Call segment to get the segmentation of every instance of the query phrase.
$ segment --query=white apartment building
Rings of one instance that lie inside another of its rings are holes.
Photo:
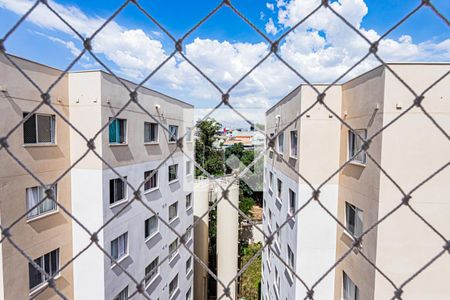
[[[319,202],[344,225],[344,229],[313,199],[294,219],[288,222],[274,238],[272,249],[263,251],[262,299],[304,299],[307,295],[306,288],[273,253],[276,252],[310,287],[326,273],[352,246],[354,239],[402,202],[403,195],[364,151],[335,175],[329,177],[361,148],[362,141],[320,104],[307,111],[317,98],[317,94],[308,85],[301,85],[266,112],[266,128],[269,135],[273,135],[289,124],[286,130],[276,139],[274,147],[286,162],[271,151],[265,161],[265,180],[263,225],[266,233],[270,235],[295,211],[311,199],[312,191],[308,183],[298,177],[298,172],[316,188],[330,177],[328,182],[320,188]],[[314,287],[314,299],[391,299],[396,289],[362,257],[361,252],[399,286],[442,250],[445,242],[405,205],[364,236],[359,251],[352,251]],[[414,107],[373,139],[368,152],[405,191],[409,192],[423,180],[448,163],[450,150],[449,140],[418,107]],[[401,114],[413,103],[414,97],[402,83],[385,67],[380,66],[341,85],[335,85],[326,92],[325,103],[362,136],[370,137]],[[411,194],[410,205],[446,237],[450,236],[448,218],[450,211],[449,169],[446,168]],[[450,288],[448,284],[450,256],[444,255],[403,288],[402,299],[449,299]],[[450,70],[450,65],[443,63],[400,63],[388,65],[419,94]],[[426,93],[422,104],[426,110],[446,132],[450,132],[450,106],[448,89],[450,80],[447,76]],[[315,85],[322,92],[327,85]],[[303,111],[303,117],[290,124]]]
[[[73,167],[57,186],[57,202],[62,204],[91,232],[97,231],[103,224],[108,223],[98,234],[98,244],[121,265],[114,264],[97,246],[93,245],[74,260],[56,279],[56,286],[70,299],[126,299],[136,291],[136,285],[126,273],[139,281],[145,279],[145,289],[152,299],[193,299],[193,259],[177,237],[155,214],[167,222],[172,229],[183,235],[193,223],[193,163],[176,146],[176,141],[191,130],[193,119],[192,106],[183,102],[146,88],[140,88],[137,97],[139,102],[160,124],[146,114],[134,103],[129,104],[111,124],[94,138],[95,150],[102,161],[91,151],[80,161],[88,148],[84,139],[64,122],[61,117],[44,104],[30,120],[35,120],[32,126],[28,121],[8,139],[10,150],[45,182],[49,184],[66,170]],[[102,71],[88,71],[67,73],[50,94],[52,102],[66,119],[90,140],[130,98],[129,92],[112,76]],[[83,229],[52,202],[45,202],[26,220],[21,220],[12,231],[13,235],[28,237],[17,241],[20,246],[47,269],[46,261],[50,260],[49,274],[56,271],[89,244],[91,238]],[[58,299],[56,295],[39,276],[22,256],[4,241],[1,246],[2,299],[23,299],[37,294],[37,299]],[[3,58],[0,62],[2,70],[0,81],[3,91],[1,116],[9,116],[1,125],[3,135],[41,101],[39,93]],[[19,168],[5,152],[1,151],[1,163],[12,167],[1,172],[2,199],[1,204],[2,224],[7,225],[26,211],[26,205],[40,194],[31,188],[38,185],[31,176]],[[15,61],[35,80],[45,88],[60,75],[61,71],[19,58],[13,57]],[[130,203],[134,195],[133,190],[112,170],[110,165],[136,189],[147,178],[146,184],[140,189],[142,200],[154,213],[137,200]],[[193,144],[189,133],[183,141],[183,150],[190,158],[193,154]],[[184,236],[186,246],[193,251],[193,232]],[[132,89],[136,87],[133,83],[123,80]],[[12,180],[13,176],[20,176],[21,180]],[[170,135],[161,124],[170,130]],[[12,202],[21,204],[13,207]],[[136,299],[144,298],[137,294]]]

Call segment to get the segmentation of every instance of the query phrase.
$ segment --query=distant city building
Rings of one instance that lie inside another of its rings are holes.
[[[296,173],[301,174],[316,188],[331,176],[351,157],[356,155],[355,159],[321,187],[319,198],[323,206],[345,226],[345,230],[314,200],[310,203],[273,238],[272,249],[266,248],[263,253],[262,299],[304,299],[307,290],[286,266],[295,271],[310,287],[317,281],[347,252],[354,242],[354,236],[358,236],[402,202],[403,195],[390,180],[369,157],[369,153],[399,185],[407,193],[426,178],[448,163],[450,148],[448,139],[419,108],[413,108],[391,125],[392,121],[412,105],[415,96],[385,67],[380,66],[341,85],[335,85],[326,91],[325,103],[363,138],[370,137],[385,127],[390,126],[373,138],[368,151],[357,154],[363,142],[331,113],[319,104],[307,111],[317,98],[316,92],[309,86],[303,84],[266,112],[267,135],[273,136],[287,127],[275,140],[276,153],[270,151],[265,161],[264,232],[270,236],[298,209],[312,197],[312,189]],[[403,206],[363,237],[360,249],[351,252],[314,287],[314,299],[337,299],[354,300],[389,299],[394,297],[395,288],[364,259],[364,255],[399,286],[441,251],[445,242],[407,207]],[[413,192],[410,204],[447,238],[450,234],[448,219],[450,215],[450,176],[448,168]],[[402,299],[449,299],[450,256],[444,255],[403,288]],[[388,64],[408,84],[419,94],[450,70],[450,64],[436,63]],[[445,131],[450,132],[449,79],[448,75],[426,93],[423,103],[426,110]],[[327,85],[314,85],[319,91],[323,91]],[[277,253],[288,265],[283,264],[273,252]],[[307,112],[299,119],[294,121],[302,112]]]
[[[139,88],[138,102],[155,118],[170,130],[170,134],[132,102],[95,139],[95,150],[103,162],[91,151],[83,158],[88,148],[86,141],[65,122],[64,118],[88,138],[92,138],[130,98],[128,91],[112,76],[101,71],[72,72],[63,76],[61,80],[50,92],[51,100],[58,113],[46,105],[38,107],[42,100],[40,93],[2,55],[0,59],[1,111],[0,126],[3,136],[25,117],[30,117],[8,137],[9,150],[47,185],[53,183],[59,176],[63,176],[53,189],[57,201],[91,232],[96,232],[103,224],[109,223],[98,235],[99,245],[138,281],[145,279],[145,289],[153,299],[193,299],[193,259],[174,233],[137,200],[124,209],[133,196],[133,191],[110,167],[112,167],[133,186],[137,187],[147,178],[141,190],[143,201],[181,235],[193,224],[193,164],[178,149],[170,159],[164,161],[176,147],[176,141],[192,128],[192,106],[146,88]],[[8,226],[30,209],[11,229],[12,239],[49,274],[54,274],[74,257],[77,258],[55,277],[56,287],[69,299],[126,299],[136,291],[136,284],[95,245],[76,257],[90,242],[90,236],[54,202],[48,199],[37,205],[46,193],[39,183],[4,151],[0,151],[1,225]],[[0,299],[61,299],[47,284],[44,277],[5,239],[0,245]],[[61,75],[62,71],[13,56],[14,60],[44,91]],[[193,156],[193,144],[189,135],[184,141],[183,151]],[[187,246],[193,251],[193,235],[192,231],[183,237]],[[136,85],[124,81],[132,90]]]

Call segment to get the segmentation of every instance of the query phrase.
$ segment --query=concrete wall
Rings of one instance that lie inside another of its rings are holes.
[[[16,244],[34,259],[58,248],[60,249],[60,267],[72,257],[71,220],[62,210],[58,210],[40,218],[27,221],[24,216],[11,230],[12,238]],[[56,115],[56,143],[52,145],[23,145],[23,127],[19,126],[8,138],[9,150],[41,180],[48,185],[56,180],[69,166],[70,162],[69,139],[69,127]],[[4,136],[17,124],[23,119],[23,112],[30,112],[41,102],[40,93],[2,55],[0,61],[0,84],[7,92],[0,92],[0,136]],[[8,155],[4,149],[0,153],[1,166],[0,171],[0,218],[4,227],[8,226],[26,212],[26,188],[35,186],[39,183]],[[3,285],[1,287],[1,293],[5,299],[24,299],[29,297],[28,262],[9,242],[5,241],[1,244]],[[60,76],[61,71],[18,58],[12,58],[44,91]],[[53,104],[58,111],[67,118],[69,118],[67,84],[67,75],[50,92]],[[71,201],[70,174],[66,174],[59,182],[57,198],[58,202],[68,210],[71,211]],[[72,273],[72,266],[70,265],[61,272],[61,276],[56,281],[57,288],[69,298],[73,298]],[[59,299],[51,289],[47,289],[37,298],[42,299]],[[55,114],[49,107],[44,105],[37,110],[42,113]]]

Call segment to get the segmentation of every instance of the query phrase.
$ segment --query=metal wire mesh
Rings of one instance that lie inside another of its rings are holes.
[[[450,73],[449,70],[423,91],[417,91],[403,80],[378,54],[381,40],[420,10],[429,9],[449,27],[450,23],[446,16],[438,10],[430,0],[417,1],[417,6],[375,41],[371,41],[329,4],[329,0],[324,0],[300,21],[275,40],[269,38],[228,0],[223,1],[180,38],[175,37],[144,8],[140,4],[138,0],[125,0],[102,25],[90,36],[84,36],[62,17],[52,5],[45,0],[38,0],[11,28],[0,41],[0,52],[34,87],[41,94],[42,101],[0,139],[0,150],[5,152],[32,177],[36,180],[45,191],[45,197],[10,224],[1,224],[2,237],[0,243],[9,242],[18,252],[44,276],[48,284],[46,288],[52,289],[63,299],[68,299],[55,285],[55,274],[65,269],[90,247],[96,247],[124,273],[135,284],[135,288],[128,298],[130,299],[139,294],[147,299],[151,298],[144,289],[145,278],[134,278],[99,242],[98,234],[133,203],[138,201],[147,210],[158,216],[160,221],[179,238],[180,242],[177,247],[184,247],[189,253],[222,287],[223,291],[219,292],[220,298],[234,299],[230,292],[230,285],[241,276],[252,262],[267,248],[272,248],[275,236],[310,203],[316,201],[320,206],[342,229],[346,230],[346,226],[323,204],[320,195],[321,190],[329,181],[362,152],[366,153],[369,160],[373,162],[379,169],[398,189],[403,196],[395,208],[380,218],[359,236],[353,236],[354,244],[315,282],[305,282],[276,251],[272,251],[276,259],[280,261],[307,290],[306,299],[313,299],[315,288],[342,261],[354,250],[358,249],[364,237],[398,210],[405,206],[411,211],[442,240],[443,249],[436,249],[437,255],[403,282],[395,283],[361,252],[362,257],[393,286],[393,298],[401,299],[403,288],[441,256],[450,251],[450,240],[433,227],[432,220],[428,220],[413,208],[410,201],[411,195],[449,166],[448,162],[408,191],[405,191],[374,158],[370,151],[371,141],[415,107],[420,109],[449,142],[449,135],[427,111],[423,105],[427,93]],[[282,156],[277,157],[302,180],[307,183],[313,192],[308,200],[291,215],[285,219],[275,231],[269,234],[256,227],[265,236],[265,243],[255,256],[242,267],[231,282],[224,282],[198,257],[185,244],[185,232],[177,232],[167,221],[156,214],[155,210],[142,199],[141,191],[145,184],[176,151],[180,151],[200,169],[206,177],[214,181],[214,177],[205,170],[183,149],[184,136],[178,139],[175,148],[139,186],[134,186],[112,166],[96,149],[94,141],[132,102],[138,107],[151,119],[170,135],[170,129],[153,116],[139,101],[137,92],[151,78],[177,53],[222,95],[217,104],[203,119],[207,118],[220,107],[224,106],[229,108],[248,123],[253,123],[230,103],[230,93],[269,57],[274,56],[296,75],[316,93],[316,101],[309,107],[283,127],[274,136],[268,136],[264,131],[258,130],[266,136],[267,144],[264,150],[251,164],[237,174],[233,182],[227,186],[220,186],[222,194],[212,206],[188,230],[196,226],[201,219],[207,218],[209,213],[222,201],[226,201],[236,209],[241,217],[251,224],[256,224],[228,199],[228,190],[232,184],[241,178],[270,150],[275,151],[276,138],[292,124],[304,116],[314,107],[321,106],[336,118],[344,126],[363,141],[363,146],[359,150],[317,187],[312,184]],[[326,87],[323,91],[319,91],[301,72],[289,64],[278,52],[279,45],[290,33],[320,10],[327,10],[331,12],[356,34],[367,43],[367,54]],[[221,89],[202,69],[189,59],[183,51],[183,42],[204,23],[224,7],[228,7],[270,45],[270,52],[226,90]],[[327,104],[327,91],[369,57],[373,57],[388,70],[411,93],[410,104],[406,109],[391,121],[369,137],[363,137]],[[170,55],[163,61],[134,88],[131,88],[93,52],[92,42],[105,27],[121,13],[128,6],[134,6],[173,41],[174,48]],[[87,52],[129,92],[129,100],[92,136],[86,136],[67,119],[55,106],[50,94],[58,83]],[[45,88],[36,83],[11,57],[5,47],[5,43],[38,6],[44,6],[63,22],[83,43],[84,48],[81,52],[49,87]],[[130,200],[97,230],[90,231],[65,207],[61,203],[56,201],[53,187],[75,167],[88,153],[92,153],[124,182],[133,192]],[[33,123],[32,116],[44,106],[48,107],[86,142],[86,151],[64,172],[52,183],[42,181],[10,148],[8,143],[11,136],[23,126],[26,130],[35,130],[26,124]],[[91,237],[91,242],[63,265],[53,274],[49,274],[15,242],[11,229],[47,199],[51,199],[66,214]],[[159,260],[159,265],[163,264],[170,256]]]

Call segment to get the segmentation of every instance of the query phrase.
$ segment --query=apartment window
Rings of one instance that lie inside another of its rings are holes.
[[[185,241],[187,242],[191,240],[192,236],[192,230],[190,227],[186,232],[184,236]]]
[[[192,207],[192,193],[190,193],[186,195],[186,209],[188,209]]]
[[[363,211],[355,206],[347,202],[345,204],[346,223],[346,227],[349,232],[354,236],[358,237],[362,234],[363,228]]]
[[[178,139],[178,126],[174,125],[169,125],[169,142],[176,142]]]
[[[144,185],[144,191],[146,191],[157,188],[158,184],[158,171],[156,170],[152,170],[144,172],[144,178],[146,181]],[[154,171],[154,173],[149,179],[149,177]]]
[[[282,194],[282,181],[279,179],[277,179],[277,197],[280,201],[281,200]]]
[[[186,262],[186,274],[188,274],[192,269],[192,257],[189,257]]]
[[[178,287],[178,274],[170,281],[169,286],[169,297],[171,297],[176,291]]]
[[[282,155],[284,151],[284,132],[280,132],[282,133],[279,133],[278,138],[278,152]]]
[[[109,143],[112,144],[122,144],[126,143],[126,120],[124,119],[114,119],[110,118],[111,123],[109,125]]]
[[[30,118],[23,123],[24,144],[33,144],[46,143],[55,144],[55,116],[46,114],[32,114]],[[30,113],[23,113],[24,118]]]
[[[120,178],[115,178],[117,179],[112,179],[109,181],[110,199],[110,204],[113,204],[120,201],[125,199],[126,197],[126,186],[125,181],[124,181]],[[124,177],[125,179],[128,177]]]
[[[293,215],[295,213],[296,209],[296,194],[293,190],[289,189],[289,214]]]
[[[171,258],[174,257],[177,251],[178,247],[178,238],[176,238],[169,246],[169,255]]]
[[[343,300],[359,300],[359,289],[347,275],[344,271],[343,273]]]
[[[34,260],[37,265],[48,274],[51,276],[55,274],[59,269],[59,249],[56,249]],[[30,290],[46,282],[46,279],[44,275],[29,262],[29,288]]]
[[[278,271],[278,270],[275,266],[275,279],[276,289],[277,295],[279,295],[280,287],[280,277]]]
[[[295,258],[294,254],[289,245],[287,247],[287,260],[290,267],[295,271]]]
[[[188,176],[192,174],[192,163],[193,165],[192,161],[186,161],[186,175],[188,175]]]
[[[43,201],[42,200],[45,196],[45,189],[41,186],[35,186],[37,187],[26,188],[26,199],[27,211],[29,211],[27,217],[30,219],[46,213],[48,212],[55,211],[57,207],[56,203],[52,200],[48,198]],[[52,189],[55,196],[55,201],[57,196],[57,190],[56,186],[53,186]],[[37,204],[41,201],[42,201],[38,206]],[[36,204],[37,206],[33,208]]]
[[[187,127],[186,130],[186,140],[187,142],[191,142],[192,140],[192,129],[191,127]]]
[[[173,204],[169,206],[169,222],[175,219],[178,215],[178,202],[177,202],[173,203]]]
[[[186,295],[185,299],[188,300],[192,300],[192,288],[189,288],[187,292],[186,291]]]
[[[168,177],[170,182],[174,181],[178,179],[178,164],[173,164],[175,165],[170,165],[168,168],[169,175]]]
[[[151,236],[153,236],[157,231],[158,233],[158,220],[157,216],[153,216],[145,220],[145,237],[146,239]]]
[[[147,284],[149,283],[158,275],[159,271],[159,257],[156,257],[145,269],[145,284]]]
[[[281,242],[280,244],[281,233],[279,229],[280,229],[280,225],[279,227],[278,223],[276,223],[276,242],[279,249],[280,249],[280,248]]]
[[[156,123],[145,122],[144,125],[144,142],[147,143],[156,143],[158,140],[158,124]]]
[[[269,172],[269,190],[272,190],[273,188],[273,173],[271,172]]]
[[[290,132],[290,156],[294,158],[297,158],[298,152],[298,140],[297,131],[295,130]]]
[[[111,242],[111,257],[115,259],[116,261],[123,257],[125,257],[128,253],[128,234],[127,232],[112,241]]]
[[[349,140],[348,139],[349,145],[349,158],[353,157],[362,147],[364,142],[364,140],[363,140],[354,133],[356,133],[363,138],[366,139],[367,135],[367,130],[363,129],[358,129],[360,130],[354,130],[353,132],[349,130],[348,132]],[[365,151],[362,151],[356,155],[354,159],[354,161],[365,164],[366,162],[366,155]]]
[[[128,286],[126,287],[118,294],[112,299],[114,300],[127,300],[128,298]]]

